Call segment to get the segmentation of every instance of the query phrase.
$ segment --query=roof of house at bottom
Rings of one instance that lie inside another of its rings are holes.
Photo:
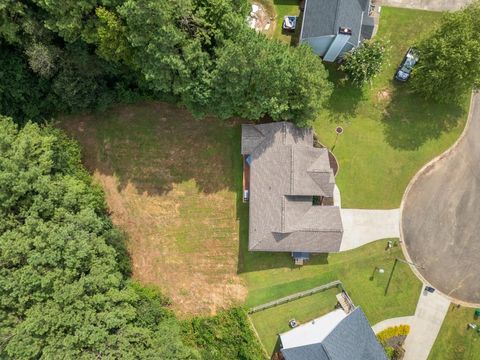
[[[290,123],[283,122],[242,126],[242,154],[250,156],[249,233],[249,249],[260,251],[333,252],[339,250],[343,231],[340,210],[337,206],[314,206],[312,202],[313,196],[333,197],[335,182],[333,172],[330,166],[327,148],[313,148],[313,133],[311,129],[301,129]]]
[[[357,307],[352,312],[347,315],[343,310],[336,310],[323,316],[280,335],[281,342],[283,347],[281,351],[286,360],[387,360],[386,354],[377,339],[366,317],[361,308]]]

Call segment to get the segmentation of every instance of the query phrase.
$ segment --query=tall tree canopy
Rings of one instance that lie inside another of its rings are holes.
[[[312,118],[329,94],[329,85],[321,60],[306,49],[283,46],[248,28],[245,19],[248,9],[247,0],[194,0],[172,1],[140,0],[22,0],[18,1],[0,0],[0,52],[15,53],[17,64],[7,64],[23,68],[23,84],[29,84],[34,93],[40,92],[40,96],[30,103],[37,108],[36,113],[22,102],[20,95],[15,98],[15,113],[1,105],[9,102],[8,95],[0,91],[0,113],[14,114],[20,119],[49,117],[56,112],[73,112],[105,107],[114,102],[132,101],[144,97],[157,99],[172,95],[194,113],[200,115],[209,113],[221,116],[242,116],[254,120],[267,115],[275,120],[291,120],[305,125],[306,117]],[[9,76],[0,78],[0,89],[7,88],[15,94],[21,94],[23,89],[9,71]],[[235,96],[250,93],[244,102]],[[235,56],[246,68],[240,68],[235,62]],[[229,68],[232,64],[238,72]],[[229,75],[236,81],[229,81]]]
[[[0,117],[0,355],[1,359],[78,359],[105,358],[110,359],[131,358],[194,359],[198,357],[196,352],[183,344],[178,324],[166,305],[166,300],[157,294],[129,282],[121,273],[117,262],[125,254],[114,250],[120,240],[107,215],[101,190],[91,184],[88,174],[81,167],[78,147],[54,129],[29,123],[20,131],[9,118]]]
[[[92,184],[89,176],[81,166],[78,146],[57,130],[28,122],[21,130],[11,119],[0,116],[0,359],[160,359],[164,360],[219,359],[259,360],[263,358],[262,351],[243,310],[234,308],[215,317],[178,321],[168,307],[169,302],[154,289],[145,288],[129,280],[129,261],[121,234],[112,225],[105,207],[103,194],[100,188]]]
[[[425,97],[445,102],[456,100],[474,87],[480,85],[480,0],[460,11],[449,13],[445,15],[439,27],[434,31],[418,45],[420,60],[412,72],[411,86],[416,92]]]

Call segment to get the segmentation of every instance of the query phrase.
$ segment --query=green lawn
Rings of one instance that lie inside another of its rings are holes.
[[[474,360],[480,358],[480,334],[466,327],[468,323],[476,323],[480,328],[480,319],[474,319],[474,309],[468,308],[457,308],[451,305],[435,343],[429,356],[429,360]]]
[[[276,24],[274,35],[275,38],[290,44],[295,45],[297,44],[300,35],[301,25],[302,20],[298,0],[273,0],[277,15],[277,19]],[[293,32],[284,31],[282,28],[283,23],[283,19],[285,15],[290,15],[297,16],[297,23],[296,30]]]
[[[407,184],[416,172],[428,161],[448,148],[458,137],[464,127],[468,105],[468,99],[460,106],[425,102],[409,92],[408,84],[398,84],[392,80],[396,69],[407,49],[431,28],[433,23],[440,18],[441,13],[382,7],[380,25],[377,37],[389,42],[388,60],[381,73],[373,82],[362,91],[342,82],[333,65],[328,68],[336,85],[331,101],[315,123],[314,127],[322,142],[329,147],[333,145],[335,137],[335,126],[342,125],[345,131],[339,138],[334,152],[339,161],[340,169],[337,182],[342,193],[342,205],[346,207],[369,208],[394,208],[398,207]]]
[[[398,263],[386,295],[385,292],[395,257],[402,257],[401,249],[397,246],[390,251],[385,251],[387,240],[381,240],[351,251],[335,254],[314,256],[307,265],[300,268],[294,266],[290,254],[255,253],[246,251],[246,234],[242,233],[242,243],[240,271],[248,286],[249,292],[246,304],[249,308],[296,292],[301,291],[336,280],[341,280],[355,304],[361,306],[372,324],[388,318],[409,315],[414,313],[421,287],[421,283],[406,264]],[[375,267],[384,268],[385,274],[376,273],[372,281],[371,278]]]
[[[275,28],[273,32],[273,38],[277,39],[288,44],[295,45],[297,44],[300,34],[302,17],[299,6],[299,0],[254,0],[264,6],[264,8],[274,16],[276,20]],[[282,30],[283,19],[285,15],[290,15],[297,16],[297,26],[295,32],[290,32]]]
[[[263,345],[266,349],[267,353],[272,354],[275,348],[279,334],[290,330],[288,323],[290,319],[296,319],[300,324],[307,322],[323,315],[333,310],[337,302],[335,296],[340,290],[336,287],[291,302],[258,312],[250,315],[252,321]]]
[[[186,111],[172,104],[153,102],[116,107],[106,112],[87,116],[70,117],[63,119],[61,126],[82,143],[84,162],[105,191],[112,218],[129,236],[128,246],[133,265],[133,277],[143,283],[157,285],[170,297],[177,313],[182,315],[199,314],[210,314],[220,309],[242,304],[248,290],[237,274],[239,229],[238,224],[236,199],[241,197],[242,171],[240,151],[240,126],[212,118],[196,119]]]

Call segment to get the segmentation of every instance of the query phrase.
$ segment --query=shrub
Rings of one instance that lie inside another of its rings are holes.
[[[396,326],[390,327],[384,330],[377,334],[377,337],[379,341],[383,344],[385,344],[387,340],[393,337],[398,336],[407,336],[410,330],[410,326],[408,325],[398,325],[400,326]]]
[[[349,80],[356,86],[361,86],[375,77],[380,71],[384,60],[386,47],[382,41],[376,40],[363,41],[363,44],[351,52],[346,54],[340,67],[340,70],[346,73]]]
[[[246,312],[240,308],[235,308],[220,313],[214,317],[198,317],[184,323],[183,331],[185,340],[198,349],[203,359],[216,360],[228,359],[249,360],[260,360],[264,358],[261,346],[249,322]]]

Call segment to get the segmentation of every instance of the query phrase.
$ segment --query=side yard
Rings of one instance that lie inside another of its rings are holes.
[[[290,330],[289,323],[290,319],[294,319],[300,324],[310,321],[323,315],[333,310],[337,302],[335,295],[341,291],[336,287],[311,295],[293,301],[251,314],[250,317],[261,340],[268,354],[272,354],[277,344],[278,334],[285,332]]]
[[[468,111],[468,99],[460,106],[425,102],[409,92],[407,84],[400,84],[392,80],[393,76],[407,49],[424,34],[440,19],[442,13],[414,10],[382,7],[379,30],[377,37],[388,42],[387,63],[380,74],[371,85],[361,90],[354,88],[345,82],[333,66],[329,66],[331,78],[335,83],[334,93],[328,106],[315,123],[315,128],[325,146],[332,147],[335,139],[335,127],[340,124],[345,130],[338,140],[334,152],[340,163],[340,171],[336,180],[342,193],[342,206],[349,208],[374,208],[385,209],[398,207],[407,184],[416,172],[428,161],[445,150],[457,139],[464,127]]]
[[[474,309],[461,307],[461,308],[451,305],[438,336],[429,356],[429,360],[471,360],[478,359],[480,355],[480,333],[472,329],[468,329],[467,325],[470,323],[476,324],[480,329],[480,319],[474,318]]]
[[[293,265],[292,260],[289,254],[275,254],[242,252],[243,265],[241,269],[241,277],[246,281],[249,291],[246,303],[248,307],[256,306],[296,292],[302,291],[336,280],[341,280],[355,304],[362,307],[370,322],[374,324],[384,319],[410,315],[414,313],[421,286],[420,282],[407,265],[399,262],[396,267],[386,293],[391,270],[393,266],[395,257],[403,258],[401,250],[398,246],[386,251],[387,240],[381,240],[347,252],[336,254],[313,256],[308,264],[300,268]],[[384,274],[379,273],[376,268],[384,268]]]

